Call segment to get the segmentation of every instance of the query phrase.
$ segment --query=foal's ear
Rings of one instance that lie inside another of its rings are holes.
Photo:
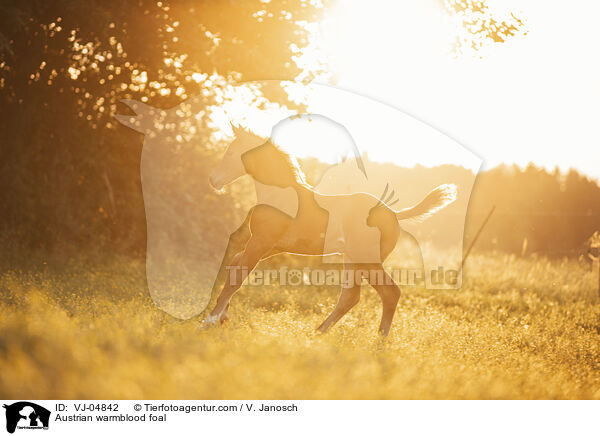
[[[238,137],[244,133],[244,129],[242,128],[237,124],[232,124],[234,123],[230,121],[230,123],[234,136]]]

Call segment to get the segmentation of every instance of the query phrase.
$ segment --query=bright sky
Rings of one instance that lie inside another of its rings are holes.
[[[490,9],[501,14],[513,11],[526,22],[527,35],[510,38],[504,44],[492,44],[482,53],[482,59],[468,55],[456,59],[449,51],[457,29],[435,0],[393,1],[372,0],[368,2],[345,1],[334,15],[323,40],[324,47],[333,53],[338,67],[338,87],[363,95],[395,107],[438,129],[457,140],[482,158],[484,169],[504,162],[525,165],[530,161],[552,169],[556,165],[565,170],[572,166],[595,178],[600,178],[600,41],[596,21],[600,15],[600,1],[573,0],[566,2],[535,0],[487,0]],[[385,142],[371,141],[366,150],[369,154],[402,164],[405,157],[395,152]]]
[[[415,165],[436,166],[446,164],[459,165],[477,172],[482,164],[480,157],[440,131],[394,107],[355,93],[328,86],[313,85],[300,90],[305,94],[310,113],[319,115],[288,119],[275,125],[271,135],[274,141],[298,157],[317,156],[320,160],[331,163],[339,163],[345,158],[354,156],[353,147],[356,146],[358,153],[366,152],[370,160],[383,162],[390,161],[400,166],[411,167]]]

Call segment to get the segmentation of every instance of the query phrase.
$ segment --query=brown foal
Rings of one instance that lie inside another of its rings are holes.
[[[383,263],[395,247],[400,231],[399,220],[426,217],[453,202],[456,197],[455,185],[442,185],[433,190],[418,205],[399,211],[393,210],[377,197],[364,193],[341,195],[321,195],[311,188],[295,160],[269,140],[234,126],[236,138],[229,146],[220,164],[210,176],[210,184],[218,190],[245,174],[249,174],[258,184],[285,189],[292,193],[295,215],[284,212],[274,205],[259,204],[251,210],[243,224],[232,236],[219,276],[225,276],[225,283],[210,314],[205,320],[206,325],[225,321],[231,298],[241,285],[241,280],[234,280],[225,271],[238,266],[251,273],[259,261],[279,253],[323,256],[333,254],[344,254],[344,277],[353,277],[342,289],[334,310],[317,329],[324,333],[359,302],[361,281],[365,278],[379,295],[384,306],[379,331],[383,336],[389,333],[400,295],[400,289],[384,269]],[[333,234],[340,237],[332,243],[326,239]],[[235,246],[244,247],[236,253]],[[378,254],[373,257],[373,247]],[[335,222],[330,218],[335,215]]]

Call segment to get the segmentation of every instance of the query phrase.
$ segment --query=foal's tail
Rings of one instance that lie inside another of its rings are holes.
[[[412,219],[417,220],[422,220],[427,218],[456,200],[457,194],[457,189],[455,184],[444,184],[437,187],[428,194],[426,196],[421,202],[414,206],[396,212],[397,219],[400,220]]]

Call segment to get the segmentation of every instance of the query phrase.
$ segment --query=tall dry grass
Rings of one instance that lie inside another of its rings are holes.
[[[44,266],[34,272],[6,271],[0,279],[0,398],[144,398],[227,399],[247,398],[312,399],[463,399],[600,398],[600,306],[589,267],[572,260],[523,259],[499,255],[478,255],[471,258],[465,271],[466,279],[462,291],[429,291],[413,288],[405,288],[390,336],[384,341],[375,336],[380,314],[380,302],[374,290],[364,287],[360,304],[326,335],[318,335],[313,330],[334,306],[338,291],[327,288],[283,289],[275,287],[243,288],[234,298],[228,324],[201,332],[196,321],[177,321],[155,308],[145,289],[143,263],[122,260],[106,267],[87,268],[84,264],[71,263],[59,274]]]

